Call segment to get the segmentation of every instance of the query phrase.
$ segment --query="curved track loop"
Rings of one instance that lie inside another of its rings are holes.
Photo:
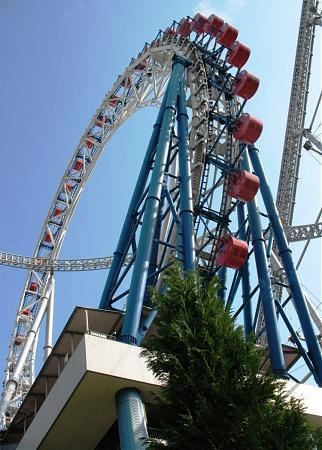
[[[233,137],[233,125],[243,111],[246,101],[234,94],[233,84],[240,71],[228,63],[226,56],[227,47],[205,33],[193,33],[190,40],[177,34],[172,26],[166,33],[160,32],[155,40],[144,48],[137,58],[132,60],[123,75],[119,77],[95,113],[81,138],[62,178],[44,223],[33,258],[27,258],[0,252],[0,263],[27,268],[28,272],[20,302],[11,341],[5,377],[5,384],[11,383],[11,390],[14,394],[9,403],[8,413],[15,413],[33,382],[37,334],[34,324],[41,321],[40,312],[43,308],[43,299],[52,283],[51,274],[57,270],[90,270],[110,267],[113,257],[60,261],[58,257],[69,224],[80,199],[84,187],[101,153],[113,134],[137,109],[149,106],[159,106],[172,70],[172,61],[174,54],[187,58],[191,63],[187,70],[186,88],[189,123],[189,146],[191,158],[191,181],[195,220],[194,227],[195,248],[198,265],[212,274],[216,263],[214,256],[218,239],[226,232],[232,234],[229,216],[238,203],[228,195],[228,181],[230,174],[238,168],[242,151],[238,139]],[[163,264],[165,268],[175,249],[175,223],[169,207],[160,229],[160,242],[167,242]],[[15,371],[26,342],[32,332],[35,336],[19,378]],[[177,190],[179,183],[177,161],[174,157],[169,164],[170,184]],[[124,263],[132,263],[132,256],[128,255]],[[156,258],[163,259],[161,251]],[[156,283],[160,284],[162,273]]]
[[[149,106],[159,106],[172,68],[172,58],[175,53],[188,58],[193,63],[187,72],[191,103],[190,144],[194,166],[192,172],[194,198],[199,190],[204,151],[207,142],[208,122],[208,95],[206,74],[201,57],[195,45],[187,39],[169,34],[160,33],[150,45],[146,45],[136,59],[132,59],[127,69],[117,80],[110,91],[106,95],[90,122],[79,142],[62,178],[44,223],[32,260],[24,263],[26,268],[30,268],[27,275],[19,305],[11,341],[5,374],[5,383],[9,380],[23,347],[23,343],[31,328],[38,309],[39,303],[47,288],[50,277],[47,267],[52,265],[53,270],[60,270],[55,262],[59,254],[65,235],[86,183],[104,148],[114,133],[137,109]],[[11,409],[16,410],[33,381],[36,342],[29,352],[14,397],[11,401]],[[38,260],[46,260],[46,267],[41,265],[28,266]],[[86,269],[79,269],[79,264],[75,262],[70,266],[77,270],[85,270],[93,264],[89,262]],[[99,258],[100,269],[106,262],[106,268],[111,261],[105,257],[104,262]]]

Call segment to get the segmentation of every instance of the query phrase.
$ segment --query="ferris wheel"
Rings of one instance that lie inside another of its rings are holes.
[[[83,134],[62,178],[44,223],[33,257],[27,258],[1,253],[0,260],[4,264],[28,269],[10,344],[0,410],[4,428],[9,425],[33,382],[35,355],[40,324],[46,315],[45,358],[49,356],[52,346],[54,275],[55,270],[85,270],[110,268],[99,308],[120,312],[124,324],[117,339],[133,345],[140,345],[156,314],[152,308],[148,292],[149,285],[161,288],[164,284],[164,273],[174,259],[180,260],[187,272],[198,266],[206,278],[217,274],[222,283],[221,296],[236,318],[243,320],[246,336],[255,332],[259,341],[267,350],[267,361],[263,362],[263,370],[271,370],[281,377],[292,377],[291,368],[301,358],[318,385],[322,387],[322,358],[316,330],[290,254],[287,239],[279,218],[255,144],[261,135],[263,123],[252,115],[248,102],[258,91],[259,79],[244,68],[250,56],[251,50],[238,39],[238,30],[214,14],[207,18],[198,13],[194,18],[186,17],[160,32],[132,61],[104,98]],[[73,261],[59,261],[58,257],[68,228],[86,183],[108,141],[127,119],[139,109],[153,105],[160,108],[116,249],[113,257]],[[292,303],[306,340],[303,345],[283,308]],[[292,336],[292,346],[284,344],[279,336]],[[261,190],[263,206],[260,211],[255,197]],[[287,293],[282,302],[277,292],[282,288]]]

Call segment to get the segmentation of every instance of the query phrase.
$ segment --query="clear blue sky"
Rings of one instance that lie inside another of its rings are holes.
[[[45,217],[65,168],[90,118],[117,77],[141,49],[146,41],[151,41],[160,28],[164,29],[175,19],[194,14],[198,9],[215,11],[230,20],[240,31],[240,40],[251,47],[252,53],[247,68],[261,78],[259,93],[249,103],[246,110],[264,120],[264,131],[259,144],[274,192],[277,184],[293,66],[301,4],[301,0],[212,0],[199,2],[194,0],[133,1],[83,0],[28,1],[2,0],[0,23],[1,63],[0,80],[1,151],[2,157],[1,177],[2,193],[1,198],[0,249],[26,255],[32,254]],[[70,258],[112,255],[152,126],[155,110],[149,109],[138,113],[123,126],[110,142],[89,180],[66,237],[61,257]],[[55,335],[56,338],[76,304],[97,307],[106,276],[104,272],[62,273],[56,275]],[[0,266],[1,304],[0,339],[0,370],[4,366],[11,331],[26,272]],[[300,181],[301,195],[297,222],[313,222],[321,200],[320,166],[308,155],[303,158],[304,174]],[[310,259],[306,259],[302,277],[316,295],[321,295],[321,248],[316,245]],[[316,68],[312,81],[317,90],[321,75]]]

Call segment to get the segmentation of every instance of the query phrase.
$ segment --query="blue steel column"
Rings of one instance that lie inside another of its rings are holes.
[[[217,274],[218,277],[220,282],[220,289],[218,293],[219,298],[225,303],[226,301],[226,297],[227,289],[226,285],[227,279],[227,267],[223,266],[219,269],[219,270]]]
[[[149,189],[146,200],[143,221],[131,281],[124,320],[121,335],[121,340],[133,344],[137,343],[137,335],[141,314],[152,247],[159,207],[161,199],[162,187],[172,130],[175,117],[175,109],[178,92],[179,81],[185,68],[183,59],[175,59],[168,88],[168,94],[161,127]]]
[[[188,141],[188,119],[184,86],[184,72],[180,81],[178,101],[178,110],[177,114],[178,130],[179,167],[180,183],[180,213],[179,213],[181,220],[183,240],[184,270],[187,271],[191,271],[195,269],[194,229],[193,224],[193,205],[191,179],[191,162]]]
[[[268,273],[268,269],[264,242],[264,238],[262,232],[262,227],[256,201],[255,199],[247,203],[249,223],[251,231],[257,271],[259,284],[260,294],[263,307],[265,322],[268,345],[269,349],[272,368],[273,373],[280,375],[285,375],[285,369],[282,349],[278,332],[275,308],[273,296],[270,279]],[[248,153],[245,151],[242,164],[245,170],[250,171],[248,156]]]
[[[158,255],[160,235],[161,231],[162,220],[161,213],[162,215],[163,200],[161,200],[160,208],[160,212],[158,216],[152,248],[149,267],[148,273],[147,286],[151,286],[151,287],[155,285],[156,276],[150,276],[157,271],[158,263]],[[151,301],[150,294],[148,290],[146,290],[144,299],[143,304],[146,306],[150,306]]]
[[[123,226],[116,249],[113,255],[113,260],[103,292],[99,307],[99,308],[104,309],[108,307],[112,291],[122,266],[130,245],[129,239],[136,221],[136,217],[134,213],[139,203],[142,198],[151,167],[153,154],[155,150],[158,140],[164,112],[165,107],[167,100],[167,96],[168,88],[167,88],[157,117],[142,166],[140,171],[132,197]]]
[[[243,310],[245,336],[247,337],[253,331],[252,324],[253,323],[251,302],[249,300],[251,292],[250,284],[249,263],[248,258],[241,269],[242,277],[242,293],[243,303],[245,303]],[[245,217],[244,204],[239,204],[237,207],[238,218],[239,238],[245,241],[246,239],[246,230]]]
[[[116,401],[118,417],[118,424],[121,450],[140,450],[147,449],[150,445],[144,442],[148,437],[146,418],[145,409],[140,392],[133,388],[127,388],[129,389],[124,389],[118,392],[116,396]]]
[[[311,359],[316,372],[315,377],[317,384],[322,388],[322,362],[321,351],[313,327],[305,299],[292,258],[292,253],[288,245],[284,232],[265,173],[261,164],[258,149],[253,146],[249,146],[250,156],[254,170],[257,175],[260,179],[260,186],[261,192],[266,209],[274,234],[275,239],[288,281],[290,289],[292,293],[294,303],[306,342],[310,359]]]

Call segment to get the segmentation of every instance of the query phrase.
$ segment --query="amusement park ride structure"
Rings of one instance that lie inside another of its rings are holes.
[[[322,387],[322,358],[319,338],[322,332],[322,321],[302,289],[289,246],[292,241],[308,241],[322,236],[321,210],[315,224],[294,226],[292,222],[303,137],[306,149],[321,153],[321,144],[312,133],[312,126],[321,102],[320,95],[311,125],[306,129],[305,118],[315,27],[321,24],[317,0],[304,0],[302,11],[286,132],[276,204],[273,199],[255,143],[262,132],[262,122],[244,111],[259,87],[259,79],[243,68],[250,55],[250,49],[237,40],[238,30],[214,15],[206,18],[199,14],[174,23],[143,48],[105,97],[86,129],[62,178],[46,219],[33,258],[0,252],[0,263],[28,270],[10,345],[0,409],[3,430],[9,427],[34,381],[34,366],[39,326],[46,315],[45,361],[52,350],[54,279],[55,271],[110,269],[99,308],[122,315],[122,326],[116,337],[122,343],[138,346],[144,339],[157,312],[151,308],[148,287],[155,286],[160,290],[164,285],[164,272],[175,257],[181,261],[185,270],[190,271],[198,267],[207,279],[217,273],[223,285],[221,294],[228,307],[233,307],[235,316],[243,316],[245,336],[255,331],[260,344],[266,346],[270,370],[284,378],[294,378],[290,372],[291,363],[284,355],[290,348],[282,344],[280,336],[290,335],[296,360],[301,358],[318,386]],[[58,256],[68,227],[85,185],[102,151],[115,131],[140,107],[158,105],[159,111],[116,249],[112,257],[75,260],[59,260]],[[127,433],[123,420],[125,395],[140,404],[137,392],[118,393],[119,423],[121,448],[127,448],[122,440]],[[284,311],[287,304],[292,304],[301,327],[302,340]],[[257,192],[261,192],[263,207],[259,210],[256,199]]]

